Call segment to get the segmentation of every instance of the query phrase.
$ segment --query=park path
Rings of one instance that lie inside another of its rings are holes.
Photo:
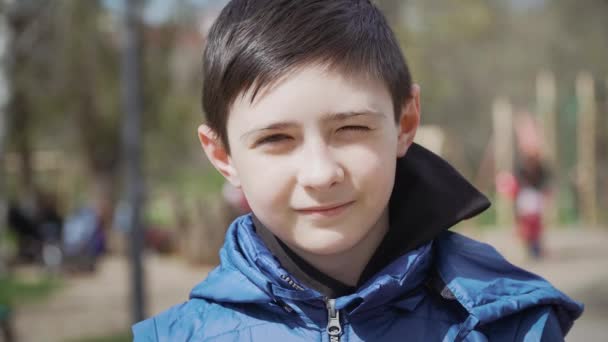
[[[44,302],[21,307],[16,311],[15,328],[19,342],[63,342],[84,337],[106,336],[130,330],[131,314],[130,310],[129,265],[125,257],[111,256],[101,261],[96,274],[73,276],[65,279],[64,286]],[[146,283],[148,294],[148,313],[153,314],[158,313],[171,306],[187,300],[189,292],[194,285],[204,279],[209,270],[207,266],[194,267],[186,264],[178,258],[147,255],[145,259]]]
[[[587,310],[568,336],[568,341],[608,341],[608,230],[559,229],[550,231],[547,241],[549,256],[539,263],[523,259],[521,248],[511,233],[507,230],[477,231],[463,231],[468,235],[491,243],[512,262],[543,276],[576,300],[585,302]],[[101,263],[97,273],[90,276],[73,277],[66,279],[64,287],[44,302],[20,307],[17,311],[15,325],[21,342],[56,341],[62,342],[84,336],[101,336],[129,330],[129,269],[125,258],[113,256],[107,258]],[[179,259],[148,255],[146,261],[148,296],[148,313],[155,314],[173,305],[186,300],[191,287],[205,277],[210,267],[195,267],[187,265]]]

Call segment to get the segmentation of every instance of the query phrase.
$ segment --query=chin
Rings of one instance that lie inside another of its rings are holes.
[[[312,232],[300,238],[296,238],[292,243],[297,248],[311,254],[328,256],[329,255],[340,254],[353,248],[356,246],[359,240],[350,234],[350,236],[346,237],[342,234],[338,232],[326,232]]]

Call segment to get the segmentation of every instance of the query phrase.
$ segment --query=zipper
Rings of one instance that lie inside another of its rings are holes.
[[[340,342],[340,336],[342,332],[342,328],[340,322],[340,314],[339,310],[336,310],[335,305],[335,299],[326,299],[326,305],[328,312],[328,319],[327,332],[329,336],[329,342]]]

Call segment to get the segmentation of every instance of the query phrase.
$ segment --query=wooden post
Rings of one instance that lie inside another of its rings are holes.
[[[596,133],[597,113],[594,84],[591,74],[584,72],[578,74],[576,82],[576,90],[578,101],[578,116],[577,157],[578,161],[576,170],[579,195],[579,206],[581,215],[580,219],[584,224],[596,227],[598,216],[597,191],[597,183],[596,172],[597,168],[596,155]]]
[[[499,98],[494,101],[493,108],[493,127],[494,145],[495,167],[495,175],[504,172],[513,174],[513,118],[512,107],[509,101],[503,98]],[[496,201],[496,223],[501,227],[511,226],[513,223],[513,205],[511,201],[503,196],[497,196]]]
[[[598,221],[603,223],[603,227],[608,228],[608,177],[606,176],[608,173],[608,100],[608,76],[605,80],[603,97],[604,101],[601,112],[602,122],[600,125],[600,133],[602,148],[600,155],[602,155],[601,161],[602,165],[599,171],[603,178],[603,186],[600,192],[601,196],[599,204],[600,209],[600,213],[598,216]]]
[[[544,160],[547,163],[552,176],[553,189],[552,187],[553,200],[547,203],[548,206],[544,212],[544,220],[549,228],[558,224],[559,204],[559,197],[560,181],[558,153],[557,130],[556,105],[556,90],[555,79],[553,73],[545,70],[540,72],[537,76],[536,83],[537,105],[537,113],[541,126],[543,141],[542,147],[543,149],[542,153]]]

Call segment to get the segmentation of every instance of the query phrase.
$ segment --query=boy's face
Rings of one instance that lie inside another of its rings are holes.
[[[230,156],[206,126],[199,127],[199,135],[205,151],[216,168],[234,185],[242,188],[252,210],[268,229],[292,248],[317,255],[327,255],[341,253],[358,246],[373,229],[387,229],[376,224],[382,217],[387,218],[387,206],[394,183],[396,159],[404,155],[411,143],[419,120],[419,94],[417,85],[413,87],[413,99],[404,108],[401,120],[395,123],[392,99],[385,85],[380,81],[363,77],[345,77],[338,73],[318,67],[307,67],[289,75],[273,87],[259,94],[254,103],[250,103],[248,94],[237,98],[230,111],[227,127]]]

